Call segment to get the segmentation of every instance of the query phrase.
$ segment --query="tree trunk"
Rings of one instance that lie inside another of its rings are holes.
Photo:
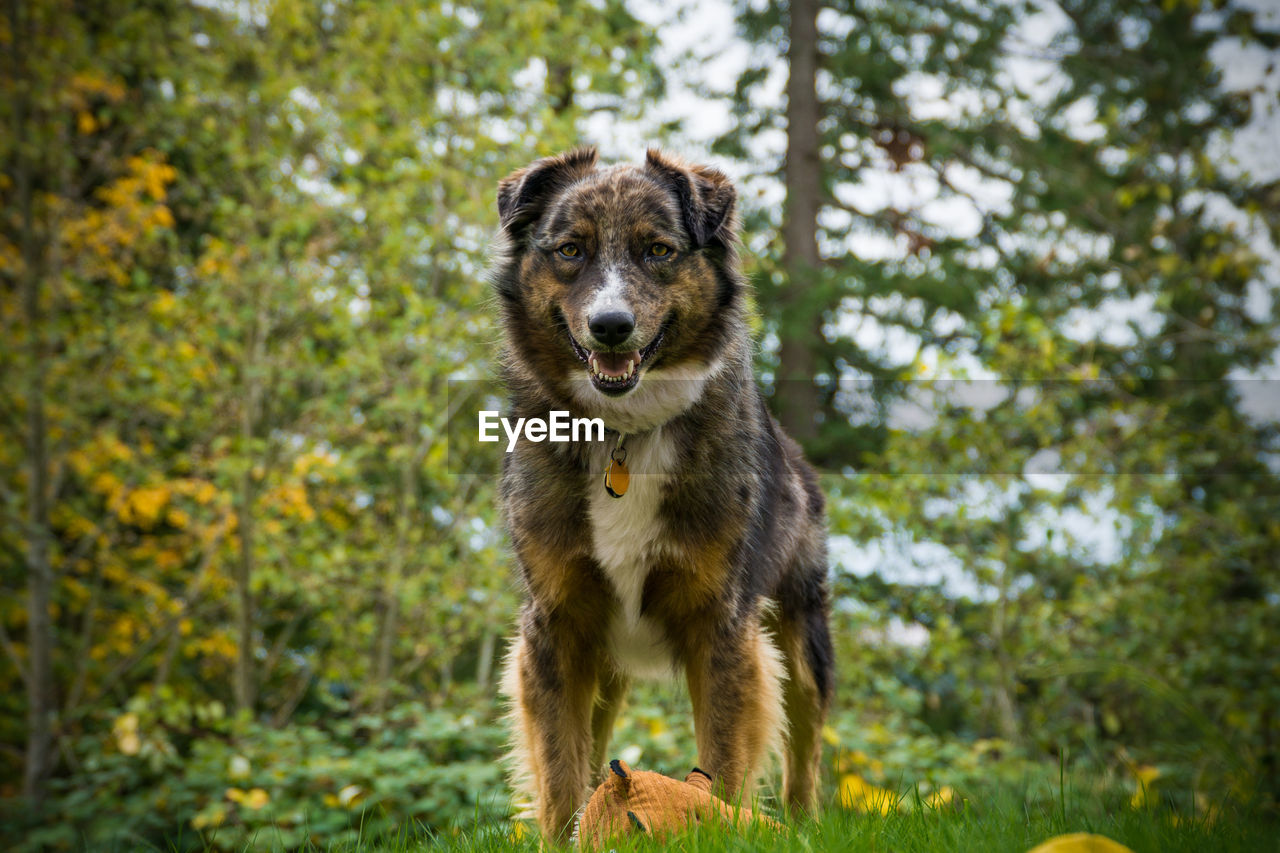
[[[486,627],[482,636],[476,677],[477,685],[481,692],[487,694],[490,687],[496,643],[496,634],[491,627]]]
[[[416,467],[421,461],[421,455],[415,452],[405,463],[401,472],[400,491],[397,509],[395,539],[382,589],[384,618],[380,631],[375,663],[375,691],[374,710],[378,713],[385,711],[391,687],[391,676],[393,656],[400,612],[399,593],[407,557],[409,527],[412,507],[416,491]]]
[[[24,235],[24,263],[23,302],[30,340],[30,356],[27,405],[28,519],[27,525],[29,689],[28,738],[23,786],[24,795],[39,803],[42,799],[51,761],[52,663],[53,633],[50,618],[53,584],[53,573],[49,554],[48,497],[49,464],[44,403],[46,364],[40,303],[38,259],[32,217],[31,176],[25,168],[19,176]]]
[[[816,89],[818,0],[790,0],[787,99],[786,113],[788,138],[785,168],[786,202],[783,227],[785,287],[779,301],[780,360],[777,389],[777,413],[783,425],[792,436],[803,443],[816,438],[819,397],[814,381],[817,365],[812,343],[821,335],[821,317],[806,297],[819,264],[817,220],[821,199],[821,184],[818,131],[819,105]]]
[[[265,318],[260,302],[255,312],[243,373],[245,386],[241,422],[241,435],[244,470],[242,474],[237,512],[237,522],[240,544],[234,579],[237,593],[236,623],[238,648],[234,676],[234,691],[237,710],[252,715],[254,710],[253,643],[254,608],[251,586],[254,569],[254,548],[255,544],[254,505],[256,494],[253,441],[260,393],[258,370],[261,366]]]
[[[1009,648],[1009,617],[1010,597],[1013,569],[1012,544],[1020,538],[1020,527],[1011,524],[1009,532],[1000,548],[1001,566],[997,599],[993,616],[992,634],[997,668],[997,681],[994,692],[997,725],[1002,739],[1015,744],[1020,743],[1020,728],[1017,709],[1015,668]]]
[[[47,362],[45,318],[41,310],[41,277],[52,272],[44,268],[48,237],[38,233],[34,207],[34,183],[41,135],[30,98],[31,86],[20,86],[13,108],[16,163],[14,179],[21,224],[21,252],[23,260],[21,295],[28,336],[27,414],[26,423],[27,506],[26,535],[28,650],[27,678],[28,698],[27,738],[22,791],[37,807],[43,802],[53,757],[51,716],[54,710],[52,657],[54,641],[50,612],[54,582],[50,553],[48,508],[49,468],[45,403]],[[21,2],[10,2],[5,10],[11,38],[8,71],[13,81],[30,81],[25,52],[32,39],[32,10]]]

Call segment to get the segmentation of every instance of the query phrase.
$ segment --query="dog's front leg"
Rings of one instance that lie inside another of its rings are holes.
[[[598,668],[598,649],[591,646],[590,635],[566,616],[547,612],[530,603],[522,616],[520,633],[508,664],[507,691],[512,698],[516,745],[512,756],[517,787],[532,798],[535,814],[543,835],[553,841],[564,841],[568,836],[574,815],[589,793],[592,715]]]
[[[686,663],[686,673],[693,707],[699,766],[711,775],[722,794],[732,800],[748,797],[766,752],[778,744],[783,724],[781,681],[783,677],[778,653],[755,619],[732,625],[722,625],[711,630]]]

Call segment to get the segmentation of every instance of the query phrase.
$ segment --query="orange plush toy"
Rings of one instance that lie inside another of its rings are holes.
[[[718,821],[725,825],[743,827],[755,821],[777,831],[782,826],[768,816],[732,806],[711,793],[712,780],[704,771],[694,767],[683,782],[652,772],[633,770],[620,760],[612,760],[610,764],[611,773],[593,794],[581,813],[574,831],[574,843],[587,849],[602,847],[612,839],[630,833],[644,833],[662,837],[698,823]]]

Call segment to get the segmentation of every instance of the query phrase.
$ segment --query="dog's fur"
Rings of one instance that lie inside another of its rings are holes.
[[[549,838],[561,838],[604,767],[608,738],[631,676],[683,672],[692,698],[699,764],[731,798],[747,792],[766,753],[785,736],[784,797],[793,810],[815,806],[821,730],[832,695],[833,657],[828,627],[824,503],[813,471],[767,411],[751,372],[752,345],[745,320],[745,283],[737,267],[735,191],[724,174],[650,150],[643,166],[598,167],[594,149],[539,160],[502,181],[497,198],[501,222],[492,269],[504,334],[502,368],[514,417],[545,417],[551,409],[602,419],[610,430],[604,443],[520,443],[504,464],[500,496],[527,594],[503,679],[514,722],[513,780]],[[620,433],[625,434],[626,463],[632,472],[630,491],[618,499],[606,493],[602,477]],[[633,316],[633,329],[615,324],[612,347],[592,330],[594,320],[620,311]],[[598,381],[593,367],[627,380]]]

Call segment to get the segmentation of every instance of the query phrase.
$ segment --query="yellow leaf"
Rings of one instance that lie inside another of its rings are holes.
[[[163,486],[143,487],[135,490],[130,494],[119,512],[121,520],[149,530],[158,522],[161,512],[169,501],[171,493],[169,487]]]
[[[151,306],[151,311],[155,314],[161,316],[170,314],[176,306],[177,300],[171,292],[166,290],[161,290],[152,301]]]
[[[98,494],[109,497],[114,496],[123,487],[121,481],[114,475],[109,472],[104,471],[99,473],[94,479],[91,484],[91,489]]]
[[[170,209],[164,205],[158,205],[154,210],[151,217],[151,223],[163,228],[172,228],[175,224],[175,220]]]

